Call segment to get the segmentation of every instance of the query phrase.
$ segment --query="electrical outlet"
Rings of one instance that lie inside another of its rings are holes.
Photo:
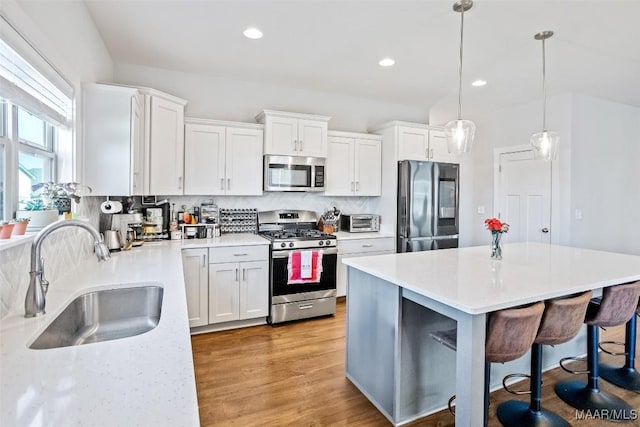
[[[485,207],[483,206],[478,206],[477,209],[477,213],[480,214],[485,214]]]
[[[580,209],[576,209],[575,212],[575,219],[578,220],[582,220],[583,218],[583,213]]]

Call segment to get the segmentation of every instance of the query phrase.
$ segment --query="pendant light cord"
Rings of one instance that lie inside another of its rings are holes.
[[[461,19],[460,42],[460,50],[459,81],[459,86],[458,109],[458,120],[462,119],[461,111],[462,99],[462,75],[463,53],[463,41],[464,19],[464,3],[462,3],[461,8]]]
[[[542,83],[543,89],[543,127],[542,125],[543,132],[546,132],[546,106],[547,102],[546,83],[546,70],[545,39],[542,39],[542,69],[543,79]]]

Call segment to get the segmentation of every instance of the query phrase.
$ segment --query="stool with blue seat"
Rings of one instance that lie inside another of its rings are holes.
[[[564,402],[577,409],[587,411],[603,420],[615,422],[629,422],[633,420],[634,411],[631,406],[615,395],[601,391],[599,387],[598,343],[600,327],[618,326],[628,322],[635,313],[640,295],[640,281],[621,285],[611,286],[604,289],[600,303],[590,303],[584,321],[587,325],[587,371],[581,372],[575,372],[565,366],[565,361],[576,358],[565,358],[560,361],[561,367],[569,373],[588,373],[587,382],[579,381],[567,381],[556,383],[555,392]]]

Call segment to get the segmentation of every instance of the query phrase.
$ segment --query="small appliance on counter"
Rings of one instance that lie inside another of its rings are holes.
[[[341,214],[340,225],[341,230],[353,233],[358,232],[378,232],[380,229],[380,215],[370,214]]]

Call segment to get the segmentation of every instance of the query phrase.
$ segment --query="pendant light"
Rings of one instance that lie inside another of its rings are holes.
[[[535,133],[530,139],[534,154],[534,158],[549,161],[554,160],[558,152],[559,140],[559,135],[555,132],[546,130],[546,75],[545,44],[545,40],[553,36],[553,31],[544,31],[534,35],[534,39],[542,41],[542,68],[543,108],[543,115],[542,132]]]
[[[445,129],[448,151],[452,154],[460,154],[470,152],[472,147],[476,125],[471,121],[462,119],[461,109],[462,101],[462,74],[463,44],[464,12],[469,10],[473,5],[473,0],[460,0],[453,5],[453,10],[461,14],[460,43],[460,56],[459,79],[458,108],[458,119],[449,122],[445,125]]]

